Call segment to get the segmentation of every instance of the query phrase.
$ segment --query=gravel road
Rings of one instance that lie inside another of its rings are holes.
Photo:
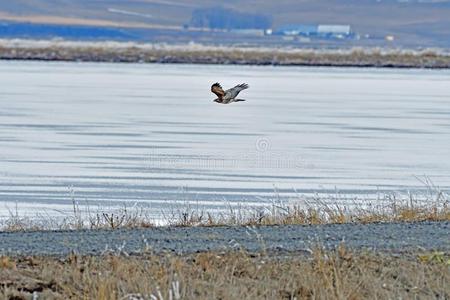
[[[117,253],[137,254],[149,249],[155,253],[172,252],[180,254],[214,250],[219,251],[244,248],[250,251],[259,251],[263,249],[279,252],[290,251],[305,251],[319,244],[329,248],[334,248],[343,241],[348,248],[374,250],[384,252],[399,252],[419,250],[433,250],[450,251],[450,222],[420,222],[418,223],[371,224],[318,225],[312,226],[274,226],[252,227],[215,227],[163,228],[104,230],[0,233],[0,255],[40,255],[63,256],[73,252],[84,255],[98,255],[110,252]]]

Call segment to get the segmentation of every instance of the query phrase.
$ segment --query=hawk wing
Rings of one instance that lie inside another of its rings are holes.
[[[211,92],[215,94],[216,94],[219,99],[223,99],[222,98],[225,94],[225,93],[220,84],[218,83],[214,83],[211,87]]]
[[[227,98],[233,99],[234,98],[238,95],[240,91],[244,90],[249,88],[248,84],[242,83],[244,84],[240,84],[232,88],[227,90],[225,93]]]

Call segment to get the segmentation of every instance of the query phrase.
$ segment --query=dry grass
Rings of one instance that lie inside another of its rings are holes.
[[[144,228],[158,226],[154,224],[180,227],[203,226],[237,226],[260,225],[304,225],[327,224],[395,222],[444,221],[450,221],[450,202],[447,195],[440,192],[435,195],[425,199],[415,200],[413,196],[407,199],[398,199],[393,195],[386,198],[366,203],[349,203],[345,205],[331,204],[330,199],[324,200],[318,197],[303,199],[287,204],[277,200],[270,206],[261,208],[237,207],[230,206],[228,211],[220,213],[211,213],[200,207],[186,203],[181,209],[174,209],[164,214],[164,220],[158,220],[151,217],[148,210],[141,207],[124,207],[116,209],[105,209],[99,208],[94,212],[87,206],[82,210],[76,201],[73,201],[73,214],[67,217],[59,218],[40,216],[33,218],[21,216],[18,209],[11,211],[9,218],[0,221],[0,231],[12,232],[17,231],[54,230],[102,229],[133,228]]]
[[[314,250],[310,255],[293,254],[281,257],[270,257],[242,252],[212,253],[201,253],[184,257],[168,255],[145,255],[137,257],[110,256],[102,257],[85,257],[71,256],[64,259],[31,257],[25,258],[0,257],[0,297],[6,299],[99,299],[283,299],[450,299],[450,259],[448,255],[441,253],[402,256],[392,256],[350,252],[341,247],[335,251]]]
[[[436,221],[450,221],[450,196],[435,185],[428,177],[418,178],[426,188],[420,193],[400,193],[380,194],[377,199],[364,201],[360,199],[351,199],[338,193],[322,195],[317,194],[313,196],[299,195],[294,200],[287,202],[281,198],[275,189],[274,199],[271,205],[256,208],[230,205],[227,211],[212,213],[197,204],[192,204],[188,201],[177,208],[172,207],[160,212],[163,219],[154,219],[151,209],[135,205],[128,207],[113,208],[103,207],[91,208],[88,203],[81,205],[76,199],[71,189],[72,214],[61,218],[41,215],[32,218],[21,215],[17,206],[9,211],[9,217],[5,219],[0,219],[0,231],[12,232],[17,231],[52,230],[107,229],[130,228],[146,228],[160,225],[181,227],[202,226],[247,226],[270,225],[305,225],[359,223],[363,224],[374,223]]]
[[[278,202],[269,207],[255,210],[248,210],[230,207],[228,213],[212,214],[200,209],[193,208],[187,204],[186,209],[177,211],[167,220],[169,225],[174,226],[215,226],[270,225],[304,225],[358,223],[399,222],[440,221],[450,221],[450,203],[447,195],[440,192],[433,198],[415,200],[411,194],[409,199],[398,199],[393,195],[385,199],[381,199],[364,204],[356,203],[344,205],[333,204],[318,197],[296,201],[300,204],[285,204]]]
[[[194,45],[171,46],[163,45],[109,42],[90,42],[40,41],[0,40],[0,59],[74,61],[115,62],[177,63],[231,64],[252,65],[290,65],[313,66],[341,66],[374,67],[432,68],[450,68],[450,54],[439,50],[427,49],[418,51],[397,49],[357,48],[341,50],[292,49],[221,47]]]
[[[99,209],[93,212],[88,207],[82,212],[78,203],[74,202],[73,209],[73,214],[67,217],[55,218],[43,215],[38,215],[34,217],[21,216],[17,206],[14,211],[10,211],[8,219],[0,220],[0,231],[12,232],[23,231],[52,230],[70,230],[93,229],[107,229],[130,228],[146,228],[154,226],[153,220],[143,208],[135,207],[124,207],[116,209]]]

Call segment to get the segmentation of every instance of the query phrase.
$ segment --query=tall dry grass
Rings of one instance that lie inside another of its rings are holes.
[[[76,200],[72,199],[73,207],[71,215],[58,218],[41,214],[34,217],[22,216],[18,207],[10,211],[9,217],[0,220],[0,231],[66,230],[93,229],[143,228],[157,226],[237,226],[260,225],[303,225],[328,224],[394,222],[445,221],[450,221],[450,199],[448,195],[433,186],[426,194],[422,195],[409,194],[405,197],[394,193],[369,201],[342,199],[335,195],[306,197],[299,195],[297,199],[287,202],[276,197],[270,205],[254,208],[243,205],[232,206],[221,212],[211,212],[200,205],[187,202],[179,208],[169,208],[161,213],[162,218],[156,219],[149,209],[137,205],[114,208],[102,207],[92,208],[88,205],[81,206]]]
[[[419,255],[393,256],[351,252],[342,246],[334,251],[325,251],[318,248],[309,255],[292,254],[288,256],[274,257],[243,252],[213,253],[201,253],[184,257],[171,255],[147,255],[136,257],[113,256],[99,257],[86,257],[72,256],[62,259],[43,257],[14,258],[6,257],[0,258],[0,298],[11,299],[140,299],[311,299],[450,299],[450,259],[447,254],[437,253],[427,253]]]
[[[276,192],[272,204],[261,208],[229,207],[228,211],[213,214],[201,208],[187,204],[183,209],[178,209],[168,216],[166,220],[168,225],[175,226],[225,226],[270,225],[300,225],[356,223],[397,222],[442,221],[450,221],[450,197],[426,177],[420,179],[426,188],[421,194],[415,193],[394,193],[379,195],[377,199],[368,200],[341,198],[339,194],[333,195],[321,195],[317,194],[313,196],[298,195],[296,199],[286,202],[279,197]]]

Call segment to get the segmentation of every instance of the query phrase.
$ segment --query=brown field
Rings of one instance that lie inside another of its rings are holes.
[[[131,21],[121,22],[119,21],[96,19],[70,17],[66,17],[47,15],[12,15],[4,12],[0,12],[0,20],[18,22],[24,22],[38,24],[68,25],[78,25],[91,26],[108,27],[131,28],[159,29],[181,30],[183,26],[167,25],[155,24]]]
[[[220,6],[246,13],[254,13],[269,15],[273,18],[273,27],[289,24],[350,24],[354,30],[362,36],[368,34],[375,37],[382,38],[387,35],[395,35],[399,44],[430,45],[448,45],[448,39],[450,28],[450,21],[449,17],[450,5],[447,0],[435,1],[399,1],[395,0],[377,1],[366,1],[348,0],[342,1],[320,0],[295,0],[263,1],[249,0],[221,2],[210,0],[135,0],[122,1],[118,0],[98,1],[81,0],[75,1],[59,1],[43,0],[0,1],[0,12],[27,22],[31,22],[38,19],[45,23],[49,19],[57,20],[62,24],[67,24],[72,19],[85,20],[85,25],[94,20],[101,22],[150,24],[179,27],[189,22],[193,10],[200,8]],[[110,12],[111,8],[119,10],[129,11],[150,16],[146,17],[130,14],[121,14]]]
[[[241,251],[221,253],[203,253],[185,256],[148,254],[136,257],[117,256],[89,257],[72,256],[62,259],[47,257],[28,257],[22,258],[0,257],[0,298],[5,299],[188,299],[414,299],[448,299],[450,295],[450,256],[444,253],[421,253],[397,255],[382,255],[352,252],[342,246],[334,251],[325,251],[318,248],[309,254],[291,254],[279,257],[269,257],[263,253],[256,255]]]

